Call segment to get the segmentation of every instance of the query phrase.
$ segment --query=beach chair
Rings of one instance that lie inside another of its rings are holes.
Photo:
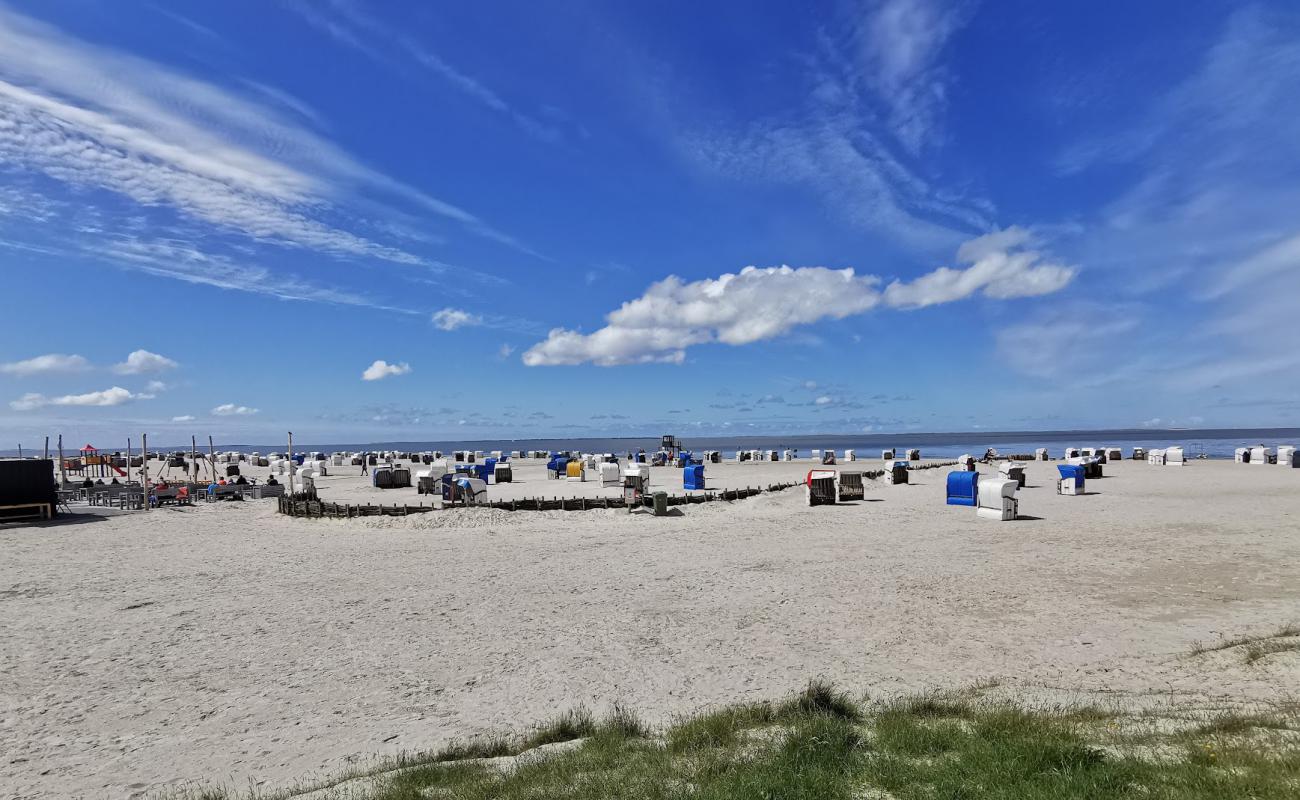
[[[918,449],[909,449],[907,452],[907,460],[912,461],[919,461],[921,457],[921,451]]]
[[[883,476],[887,484],[896,485],[909,483],[908,461],[894,459],[886,463]]]
[[[957,459],[959,467],[967,471],[974,472],[976,469],[976,462],[972,455],[968,454],[964,454]]]
[[[1277,464],[1285,467],[1292,468],[1300,466],[1300,458],[1297,458],[1297,451],[1294,446],[1286,445],[1278,446],[1277,453]]]
[[[887,461],[893,460],[895,457],[895,450],[891,449],[882,450],[881,456],[882,460]]]
[[[851,462],[856,461],[856,454],[855,450],[851,449],[846,449],[844,452],[844,460],[847,462]]]
[[[1016,520],[1018,513],[1018,503],[1016,492],[1019,486],[1016,480],[985,480],[979,487],[977,502],[977,518],[1007,521]]]
[[[704,465],[693,465],[683,468],[683,488],[686,490],[702,490],[706,488],[705,484]]]
[[[1234,461],[1237,463],[1248,463],[1250,460],[1250,448],[1240,447],[1234,449]]]
[[[1251,448],[1250,453],[1250,463],[1253,465],[1266,465],[1272,462],[1274,458],[1271,448],[1260,446]]]
[[[835,504],[838,497],[838,476],[835,470],[812,470],[807,473],[805,489],[808,506],[813,506],[825,504]]]
[[[1183,447],[1169,447],[1164,452],[1164,465],[1169,466],[1181,466],[1185,465],[1185,457]]]
[[[824,465],[836,465],[836,454],[834,450],[827,450],[823,452],[821,463]]]
[[[1015,481],[1018,487],[1024,487],[1026,483],[1025,466],[1011,462],[1004,462],[999,465],[999,477],[1005,480]]]
[[[955,471],[948,474],[946,483],[947,493],[947,505],[977,506],[978,485],[979,473],[972,471]]]
[[[1166,461],[1166,449],[1152,449],[1145,452],[1147,463],[1150,465],[1165,465]]]
[[[843,502],[861,500],[865,499],[865,489],[863,472],[840,472],[838,478],[838,501]]]
[[[1063,495],[1083,495],[1085,484],[1085,471],[1082,465],[1074,464],[1063,464],[1058,466],[1060,477],[1057,487],[1057,493]]]

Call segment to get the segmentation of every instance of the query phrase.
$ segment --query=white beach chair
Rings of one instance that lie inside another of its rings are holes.
[[[1272,452],[1271,448],[1260,446],[1251,448],[1250,453],[1250,463],[1253,465],[1266,465],[1271,462]]]
[[[1169,466],[1182,466],[1186,464],[1183,447],[1174,447],[1166,448],[1164,465]]]
[[[977,518],[1005,521],[1015,520],[1018,514],[1018,503],[1016,492],[1019,485],[1016,480],[980,480],[977,496]]]
[[[1277,464],[1285,467],[1292,468],[1300,466],[1300,460],[1297,459],[1297,451],[1294,446],[1286,445],[1280,445],[1277,450]]]

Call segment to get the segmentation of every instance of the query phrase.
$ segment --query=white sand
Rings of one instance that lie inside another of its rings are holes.
[[[0,667],[0,783],[5,797],[127,796],[196,778],[277,787],[381,754],[436,746],[450,738],[527,724],[581,703],[599,710],[620,699],[658,722],[709,704],[782,696],[816,675],[872,696],[994,678],[1031,700],[1103,696],[1131,706],[1157,698],[1206,702],[1269,700],[1300,687],[1300,655],[1282,652],[1246,667],[1238,650],[1188,656],[1193,641],[1270,630],[1300,615],[1300,471],[1209,461],[1180,468],[1114,463],[1088,496],[1060,498],[1053,489],[1054,464],[1032,464],[1020,511],[1037,518],[1008,523],[977,521],[973,508],[944,506],[944,470],[918,472],[909,486],[868,485],[868,503],[809,509],[799,489],[745,501],[685,507],[683,517],[657,518],[618,511],[548,512],[443,511],[405,518],[323,521],[284,519],[272,502],[225,503],[114,516],[86,524],[0,528],[0,627],[4,633]],[[712,486],[757,485],[796,478],[809,464],[710,466]],[[379,495],[356,477],[322,481],[325,496],[352,502]],[[561,495],[524,473],[519,495]],[[673,485],[681,471],[656,470],[657,482]]]

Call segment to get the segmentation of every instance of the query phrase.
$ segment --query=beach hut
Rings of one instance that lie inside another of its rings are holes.
[[[703,465],[694,465],[683,468],[683,488],[686,490],[705,490],[705,477]]]
[[[1047,448],[1040,447],[1035,450],[1035,460],[1041,461],[1045,461],[1049,460],[1049,456]]]
[[[821,463],[824,465],[836,465],[836,454],[834,450],[827,450],[823,452]]]
[[[1257,446],[1250,449],[1250,463],[1254,465],[1265,465],[1271,463],[1273,454],[1271,449],[1263,446]]]
[[[838,497],[837,472],[833,470],[812,470],[807,473],[805,485],[806,497],[809,506],[828,504],[835,504]]]
[[[972,455],[968,454],[964,454],[957,459],[958,465],[966,471],[974,472],[976,469],[976,462]]]
[[[856,461],[856,455],[855,450],[851,449],[846,449],[844,452],[844,460],[847,462],[851,462]]]
[[[1167,466],[1181,466],[1185,465],[1184,449],[1180,446],[1173,447],[1166,448],[1165,453],[1165,459],[1164,464]]]
[[[882,451],[881,456],[882,460],[888,461],[895,458],[895,449],[887,449]]]
[[[918,449],[911,449],[907,451],[907,459],[911,461],[919,461],[921,457],[921,451]]]
[[[1082,465],[1072,464],[1057,465],[1060,476],[1057,493],[1064,495],[1083,495],[1085,483],[1085,471]]]
[[[946,483],[947,497],[946,504],[976,507],[977,501],[979,473],[971,471],[955,471],[948,474]]]
[[[886,462],[883,476],[888,484],[895,485],[909,483],[909,477],[908,462],[904,460],[896,460]]]
[[[1018,487],[1024,487],[1026,483],[1025,466],[1009,461],[1003,462],[999,465],[999,477],[1005,480],[1015,481]]]

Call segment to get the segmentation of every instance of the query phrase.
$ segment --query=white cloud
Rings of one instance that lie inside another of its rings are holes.
[[[335,227],[326,211],[338,201],[360,190],[403,201],[462,224],[481,235],[510,240],[467,211],[401,183],[366,166],[276,109],[149,61],[73,39],[50,26],[4,9],[0,11],[0,160],[73,184],[111,190],[147,206],[166,205],[189,217],[287,247],[304,248],[341,256],[367,256],[400,263],[423,263],[419,257]]]
[[[156,393],[166,391],[169,387],[165,382],[157,380],[152,380],[147,384],[146,389],[147,391]]]
[[[446,331],[452,331],[462,327],[481,325],[483,321],[481,317],[462,310],[451,308],[445,308],[432,314],[432,321],[437,328]]]
[[[405,375],[411,372],[411,367],[406,362],[390,364],[383,360],[376,360],[362,373],[362,380],[367,381],[377,381],[388,377]]]
[[[90,368],[89,362],[83,356],[72,354],[47,354],[20,361],[0,364],[0,373],[15,375],[21,377],[39,374],[54,373],[71,373],[84,371]]]
[[[259,409],[227,403],[218,406],[212,409],[211,413],[216,416],[249,416],[259,413]]]
[[[818,397],[814,400],[815,405],[821,406],[828,405],[834,402],[833,398],[829,396],[824,395]]]
[[[883,303],[894,308],[911,308],[963,299],[977,292],[996,299],[1040,295],[1059,290],[1073,277],[1073,269],[1039,262],[1038,252],[1011,252],[1028,241],[1028,233],[1014,228],[971,240],[959,249],[957,260],[973,264],[966,271],[940,268],[909,283],[893,282],[882,294],[877,275],[858,275],[851,269],[834,270],[821,267],[747,267],[739,273],[687,283],[674,275],[652,285],[643,295],[607,315],[605,326],[590,334],[558,328],[523,354],[523,362],[530,366],[570,365],[590,362],[602,366],[655,362],[682,363],[687,347],[712,341],[738,346],[782,335],[801,325],[863,313]]]
[[[501,359],[505,359],[510,357],[514,353],[516,348],[513,345],[507,344],[502,344],[498,350],[498,357]]]
[[[946,105],[946,74],[939,64],[939,56],[947,41],[964,24],[964,15],[960,7],[947,6],[934,0],[885,0],[873,4],[858,31],[858,36],[863,74],[869,85],[887,106],[890,126],[894,134],[908,151],[915,153],[935,137],[934,128]]]
[[[1072,280],[1076,272],[1075,268],[1043,261],[1041,252],[1017,249],[1031,242],[1030,232],[1013,227],[965,242],[958,250],[957,262],[972,265],[965,269],[940,268],[910,282],[893,282],[885,290],[884,301],[891,306],[901,308],[917,308],[959,300],[980,292],[994,300],[1037,296],[1058,292]]]
[[[172,417],[171,421],[179,423],[184,422],[193,422],[196,418],[192,415],[181,415]]]
[[[114,372],[130,375],[160,372],[173,369],[179,366],[177,362],[169,358],[143,349],[139,349],[130,353],[125,361],[114,366]]]
[[[29,393],[9,404],[12,409],[21,411],[32,410],[48,406],[70,406],[93,407],[116,406],[135,400],[152,399],[153,395],[141,393],[133,393],[122,387],[115,386],[108,389],[81,394],[50,397],[37,393]]]

